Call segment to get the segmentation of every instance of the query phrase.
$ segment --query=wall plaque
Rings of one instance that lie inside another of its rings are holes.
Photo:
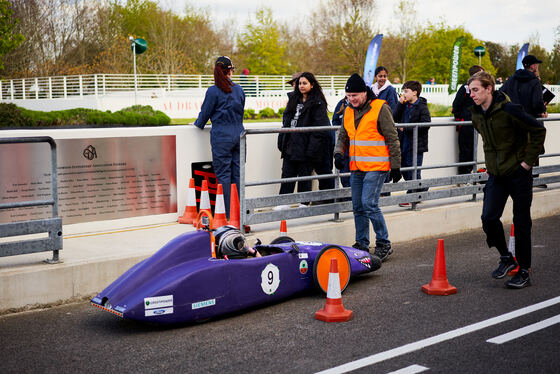
[[[63,224],[69,224],[177,212],[177,198],[175,136],[152,136],[148,137],[121,137],[82,139],[56,139],[57,146],[59,215],[63,218]],[[0,144],[0,203],[49,199],[51,195],[50,170],[50,147],[42,142],[28,144]],[[0,223],[12,222],[50,217],[52,207],[46,206],[0,210]]]

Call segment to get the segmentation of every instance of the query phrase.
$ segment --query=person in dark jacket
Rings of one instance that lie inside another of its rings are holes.
[[[472,108],[472,121],[475,128],[482,136],[487,172],[489,176],[484,188],[484,196],[481,220],[488,247],[496,247],[500,255],[500,261],[497,269],[493,271],[492,278],[499,279],[505,277],[509,271],[517,267],[517,262],[508,250],[501,218],[507,200],[510,195],[513,202],[513,221],[515,228],[516,257],[519,264],[519,271],[505,285],[510,288],[522,288],[530,284],[529,271],[531,264],[531,232],[532,222],[530,213],[533,181],[532,168],[544,146],[546,131],[543,125],[522,110],[522,106],[511,103],[507,95],[500,91],[495,91],[494,78],[488,72],[482,71],[472,76],[468,82],[470,92],[475,104]]]
[[[519,69],[510,77],[507,80],[499,90],[508,95],[511,101],[516,104],[520,104],[526,112],[536,118],[547,117],[546,108],[544,104],[542,84],[539,78],[538,65],[543,62],[532,55],[526,55],[522,61],[524,69]]]
[[[289,94],[288,104],[283,114],[283,128],[291,128],[318,126],[329,126],[330,122],[327,113],[327,102],[320,85],[313,74],[309,72],[304,72],[297,77],[294,86],[294,91]],[[327,132],[308,132],[304,133],[280,133],[278,139],[278,146],[283,160],[282,171],[282,178],[298,177],[311,175],[313,168],[313,164],[325,160],[327,142]],[[294,193],[295,181],[281,184],[280,194]],[[310,191],[312,186],[311,181],[299,181],[298,186],[298,192]],[[282,206],[277,208],[286,208]]]
[[[244,131],[243,120],[245,97],[243,89],[238,85],[232,82],[231,77],[235,68],[228,56],[221,56],[216,61],[214,69],[214,85],[208,88],[198,117],[194,124],[202,130],[210,118],[212,125],[210,132],[210,137],[212,152],[212,164],[219,184],[223,185],[223,189],[226,214],[229,218],[231,183],[239,185],[240,177],[240,134]]]
[[[470,95],[467,83],[459,88],[452,105],[452,112],[456,121],[471,121],[472,118],[470,108],[475,104]],[[473,161],[474,151],[474,128],[470,125],[458,125],[456,129],[458,133],[459,162],[466,162]],[[471,164],[466,166],[458,166],[458,174],[470,174],[474,168]],[[480,65],[474,65],[469,68],[469,77],[480,71],[484,70]]]
[[[431,116],[427,104],[427,100],[420,96],[422,89],[421,83],[417,81],[408,81],[403,84],[403,93],[399,100],[397,108],[393,114],[395,122],[400,123],[414,123],[431,122]],[[400,128],[403,132],[402,157],[402,167],[411,167],[413,164],[413,128]],[[418,127],[418,133],[417,156],[417,166],[421,166],[423,162],[423,154],[428,151],[428,135],[429,127]],[[413,171],[402,171],[404,180],[413,180]],[[409,193],[427,191],[427,188],[406,191]],[[416,179],[421,179],[421,171],[417,169]],[[405,207],[409,207],[411,203],[400,203],[399,206]]]
[[[375,69],[375,80],[376,80],[372,86],[372,90],[378,99],[385,100],[388,104],[393,112],[395,111],[398,104],[398,96],[395,89],[391,84],[388,79],[388,70],[384,66],[380,66]]]
[[[347,98],[343,98],[336,105],[332,119],[332,126],[343,126],[344,111],[348,105]],[[342,173],[346,173],[350,172],[349,163],[349,157],[348,150],[346,150],[342,157],[342,162],[343,168],[339,170]],[[341,177],[340,180],[343,187],[350,187],[350,177]],[[336,137],[335,142],[336,144]]]
[[[543,96],[543,86],[541,82],[538,67],[542,61],[538,59],[533,55],[528,55],[523,58],[522,62],[524,69],[517,70],[506,82],[499,90],[507,94],[511,101],[516,104],[520,104],[526,112],[536,118],[547,118],[547,114]],[[540,184],[535,187],[547,188],[547,184]],[[539,160],[537,159],[535,166],[539,166]],[[538,174],[534,176],[538,177]]]

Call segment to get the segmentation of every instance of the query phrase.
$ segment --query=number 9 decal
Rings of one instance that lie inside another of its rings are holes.
[[[263,270],[261,274],[261,286],[264,293],[269,295],[273,294],[278,289],[280,281],[279,272],[278,267],[272,264],[268,264]]]

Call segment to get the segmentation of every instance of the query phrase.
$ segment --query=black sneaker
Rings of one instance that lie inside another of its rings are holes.
[[[379,257],[374,254],[372,255],[371,256],[372,262],[371,266],[371,270],[372,272],[378,270],[382,265],[382,261]]]
[[[358,242],[357,242],[352,245],[353,248],[361,250],[369,253],[369,247],[363,245]]]
[[[392,254],[391,244],[376,244],[374,255],[380,258],[382,260],[380,261],[385,261],[390,254]]]
[[[498,268],[492,272],[492,277],[496,279],[500,279],[506,276],[509,271],[517,267],[517,263],[511,255],[507,256],[501,256],[500,258],[500,262]]]
[[[505,286],[509,288],[518,289],[523,288],[530,285],[530,281],[529,274],[528,270],[524,269],[519,269],[519,270],[516,275],[513,276],[510,280],[505,283]]]

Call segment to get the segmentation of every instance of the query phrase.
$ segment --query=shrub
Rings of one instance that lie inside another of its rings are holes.
[[[276,115],[275,111],[271,108],[268,108],[268,107],[259,111],[258,118],[275,118],[276,116]]]
[[[255,111],[252,109],[247,109],[243,111],[245,112],[244,113],[243,118],[246,119],[254,119],[256,116]]]
[[[0,103],[0,127],[25,127],[32,126],[32,121],[27,114],[14,104],[10,103]]]
[[[20,108],[13,104],[0,104],[0,127],[29,127],[34,126],[39,127],[62,126],[91,125],[124,125],[128,126],[151,125],[169,125],[172,121],[166,114],[160,111],[156,111],[150,106],[134,106],[123,109],[114,113],[85,108],[78,108],[67,110],[46,112],[29,110]]]
[[[281,119],[283,116],[283,114],[285,110],[285,108],[279,108],[278,111],[278,115]]]

